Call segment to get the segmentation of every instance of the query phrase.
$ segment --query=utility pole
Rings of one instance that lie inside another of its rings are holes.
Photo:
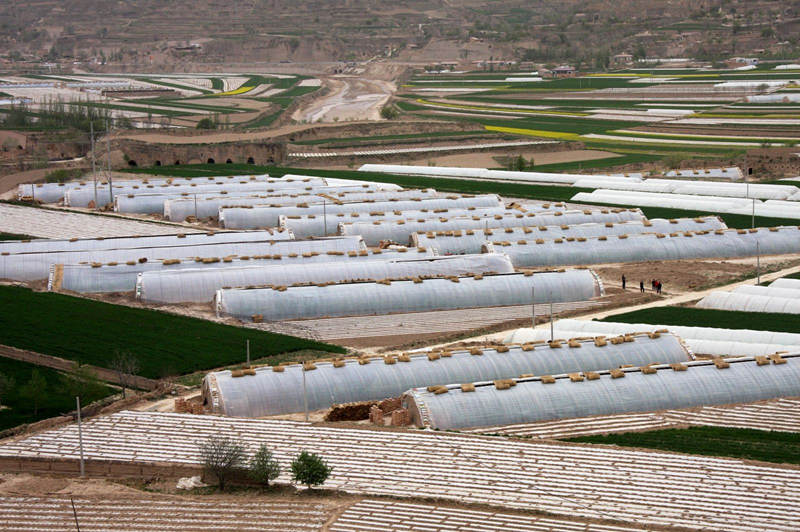
[[[80,402],[80,397],[76,395],[77,419],[78,429],[80,465],[80,476],[82,479],[85,475],[85,469],[83,448],[82,435],[81,409]]]
[[[535,288],[532,284],[531,289],[532,300],[531,298],[532,306],[532,329],[535,329],[536,324],[535,305]]]
[[[303,399],[304,405],[305,421],[307,422],[309,421],[308,406],[307,393],[305,360],[301,366],[303,390]]]
[[[111,174],[110,135],[110,128],[108,120],[106,123],[107,127],[107,136],[106,140],[107,146],[107,160],[108,182],[109,186],[110,202],[113,208],[114,199],[113,196],[113,182]]]
[[[90,133],[91,147],[92,167],[92,171],[94,191],[94,207],[96,211],[98,207],[97,182],[96,166],[95,151],[95,141],[93,129],[93,119],[90,119]]]
[[[554,332],[553,311],[553,305],[552,296],[550,299],[550,341],[552,342],[554,339]]]
[[[248,338],[246,341],[246,348],[247,364],[248,369],[250,366],[250,342]]]
[[[327,228],[326,207],[326,202],[324,198],[323,199],[323,218],[324,232],[324,236],[327,237],[328,236],[327,232]]]

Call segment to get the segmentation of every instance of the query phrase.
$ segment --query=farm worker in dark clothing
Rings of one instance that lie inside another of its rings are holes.
[[[640,292],[645,292],[644,283],[644,281],[640,281]]]
[[[660,280],[658,281],[656,281],[656,283],[657,293],[660,294],[662,293],[662,284]]]
[[[622,283],[622,289],[625,290],[626,288],[626,278],[624,274],[623,274],[621,279]]]

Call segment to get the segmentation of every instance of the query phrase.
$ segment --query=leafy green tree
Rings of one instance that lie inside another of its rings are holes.
[[[19,391],[20,397],[31,405],[34,416],[38,415],[38,411],[41,401],[45,394],[47,389],[47,382],[44,376],[40,373],[38,369],[33,369],[30,379],[26,384],[21,387]]]
[[[213,474],[218,480],[220,490],[225,490],[227,480],[238,470],[244,468],[246,464],[244,448],[241,444],[228,437],[224,437],[212,436],[199,446],[203,465],[205,471]]]
[[[81,398],[83,403],[87,404],[103,396],[104,394],[104,386],[100,381],[95,373],[89,366],[80,364],[76,361],[72,367],[70,373],[66,374],[61,377],[61,383],[64,390],[71,396],[77,396]]]
[[[332,467],[328,466],[322,458],[315,454],[303,450],[291,464],[291,468],[293,481],[307,485],[310,490],[314,486],[323,484],[332,471]]]
[[[273,456],[266,445],[262,444],[251,460],[249,465],[248,476],[253,480],[268,487],[270,482],[275,479],[280,475],[280,466],[277,460]]]
[[[15,386],[15,382],[13,378],[6,375],[0,372],[0,405],[2,405],[2,400],[9,395]]]
[[[196,126],[196,129],[208,129],[206,130],[216,129],[217,125],[211,118],[206,117],[199,120]]]

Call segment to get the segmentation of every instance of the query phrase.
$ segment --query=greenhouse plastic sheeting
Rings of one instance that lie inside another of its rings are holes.
[[[776,287],[800,290],[800,278],[796,279],[790,278],[780,278],[770,283],[769,287]]]
[[[462,392],[457,386],[450,387],[447,393],[434,394],[423,388],[413,389],[403,396],[404,404],[411,410],[412,418],[417,424],[443,430],[526,423],[541,421],[638,412],[646,412],[712,405],[741,403],[800,395],[800,358],[796,355],[784,355],[785,364],[759,365],[751,358],[730,360],[727,368],[719,369],[710,361],[689,361],[687,371],[675,371],[668,366],[656,366],[656,373],[646,374],[638,370],[624,370],[624,378],[616,378],[604,373],[597,379],[574,382],[564,376],[547,385],[537,378],[518,380],[516,386],[500,390],[490,383],[476,387],[474,392]]]
[[[613,190],[646,192],[723,197],[731,197],[739,199],[755,198],[769,200],[782,200],[787,199],[800,191],[797,187],[788,185],[733,183],[728,183],[709,181],[697,181],[654,179],[647,179],[640,182],[610,182],[600,179],[587,178],[574,183],[575,187]]]
[[[162,259],[183,259],[194,256],[209,257],[221,257],[237,255],[249,255],[307,253],[315,252],[324,253],[330,251],[341,253],[352,251],[357,252],[365,249],[363,242],[359,237],[338,237],[330,239],[311,241],[251,241],[214,244],[201,244],[194,246],[181,246],[146,248],[52,252],[19,253],[0,256],[0,278],[24,281],[48,278],[51,264],[78,264],[82,262],[104,263]]]
[[[231,193],[223,193],[209,192],[197,194],[184,192],[180,193],[126,194],[116,194],[114,200],[114,208],[115,212],[150,214],[162,214],[173,221],[182,221],[190,215],[195,215],[195,203],[198,209],[197,218],[217,217],[219,206],[230,203],[240,205],[271,203],[292,204],[305,201],[321,193],[330,194],[339,198],[339,194],[350,192],[364,193],[371,191],[360,186],[344,187],[310,186],[302,188],[267,189],[263,194],[254,194],[249,191],[235,191]],[[182,217],[177,216],[177,211],[173,209],[171,217],[167,205],[174,202],[183,202],[186,214]]]
[[[435,247],[440,255],[472,253],[479,253],[483,244],[488,240],[501,239],[511,241],[523,239],[539,238],[552,239],[556,238],[605,236],[624,234],[657,233],[676,231],[691,231],[723,229],[728,227],[717,217],[712,216],[695,219],[683,218],[674,220],[652,219],[641,221],[594,223],[567,225],[509,227],[502,229],[472,229],[441,232],[414,233],[411,242],[414,246]],[[365,237],[365,242],[369,245],[370,239]]]
[[[697,303],[697,307],[702,308],[750,312],[800,314],[800,299],[775,297],[729,292],[715,291],[702,299]]]
[[[280,230],[194,233],[179,234],[180,227],[176,226],[176,235],[134,236],[84,239],[36,239],[28,241],[0,241],[0,252],[17,253],[124,249],[187,246],[193,246],[214,243],[256,241],[254,242],[289,240],[294,239],[290,232]]]
[[[139,275],[136,284],[136,296],[142,300],[151,303],[212,302],[216,291],[224,287],[275,286],[291,286],[297,284],[322,283],[337,283],[360,280],[405,279],[416,277],[439,277],[457,275],[500,273],[513,273],[514,269],[507,257],[496,254],[482,254],[459,257],[432,257],[421,259],[403,259],[389,254],[390,260],[375,260],[355,262],[343,261],[293,265],[289,268],[277,265],[230,268],[219,268],[212,270],[166,270],[145,272]]]
[[[498,241],[484,245],[484,251],[507,253],[516,267],[579,265],[624,262],[637,262],[705,258],[728,258],[761,255],[774,255],[800,252],[800,230],[795,226],[777,228],[742,230],[731,229],[700,233],[641,234],[628,236],[623,235],[604,237],[547,240],[534,238],[517,241]]]
[[[422,219],[411,219],[382,222],[378,224],[370,224],[363,222],[354,222],[350,228],[341,227],[341,234],[362,234],[367,242],[386,240],[405,243],[411,243],[414,234],[422,232],[427,233],[474,230],[473,231],[501,228],[511,228],[523,226],[539,226],[577,224],[595,222],[615,223],[631,220],[644,220],[644,215],[637,209],[599,209],[531,212],[489,216],[445,217]],[[297,224],[287,223],[281,226],[290,230],[299,238],[305,234],[302,227]]]
[[[339,213],[351,213],[395,211],[430,209],[441,209],[479,207],[502,207],[502,201],[496,194],[473,196],[450,196],[442,198],[377,202],[358,202],[326,205],[316,204],[301,206],[291,206],[236,208],[221,208],[219,212],[219,222],[221,226],[236,229],[250,229],[266,227],[274,227],[278,225],[280,216],[326,215],[335,215]]]
[[[209,374],[204,381],[204,393],[216,411],[229,416],[256,417],[304,411],[302,380],[305,372],[308,410],[324,409],[336,404],[396,397],[411,388],[426,386],[510,378],[526,374],[548,374],[611,369],[627,364],[642,365],[653,363],[684,363],[691,358],[677,337],[664,334],[660,338],[636,337],[635,341],[598,347],[592,342],[581,343],[579,347],[564,347],[553,349],[548,346],[512,347],[506,352],[498,352],[494,349],[481,349],[479,355],[473,355],[468,351],[454,351],[448,356],[429,361],[428,354],[410,354],[408,362],[397,361],[388,365],[382,358],[374,358],[367,364],[359,364],[358,360],[348,359],[341,368],[327,362],[315,363],[316,369],[304,372],[300,365],[286,366],[283,372],[275,372],[269,367],[256,368],[255,376],[232,377],[229,370]]]
[[[249,289],[224,289],[217,291],[215,298],[216,312],[249,320],[256,314],[269,321],[340,316],[375,315],[426,311],[531,304],[532,292],[535,288],[536,302],[561,302],[587,300],[600,295],[603,291],[599,280],[592,270],[568,270],[570,271],[537,273],[533,275],[513,274],[406,281],[364,282],[323,286],[289,287],[282,290],[269,288]]]
[[[219,197],[199,200],[195,203],[190,197],[166,202],[163,210],[164,216],[172,221],[181,221],[190,215],[199,218],[218,218],[220,207],[255,206],[296,205],[299,203],[314,204],[345,202],[384,201],[393,201],[397,199],[434,198],[444,196],[433,189],[426,190],[376,191],[350,190],[339,193],[312,193],[301,195],[285,196],[274,196],[257,198],[249,197]]]
[[[616,335],[667,330],[682,338],[695,355],[726,356],[747,356],[764,355],[788,351],[800,351],[800,334],[765,331],[741,330],[715,328],[622,323],[564,319],[554,323],[554,339],[565,339],[591,337],[601,335]],[[524,328],[515,330],[504,339],[505,344],[518,344],[551,339],[549,326],[539,329]]]
[[[800,299],[800,287],[774,286],[741,285],[732,290],[733,293],[748,294],[772,297],[778,297],[792,299]]]
[[[371,172],[378,172],[407,175],[420,175],[434,177],[465,177],[501,181],[520,181],[571,184],[581,179],[589,177],[599,177],[603,179],[614,180],[639,180],[633,177],[613,177],[608,175],[594,176],[586,174],[551,173],[518,171],[492,170],[480,168],[442,167],[381,164],[363,164],[358,171]]]
[[[352,264],[364,261],[421,258],[432,256],[430,251],[413,248],[404,251],[394,250],[348,252],[343,255],[324,252],[293,253],[281,255],[233,255],[222,257],[191,257],[167,261],[149,260],[143,264],[135,260],[124,262],[95,263],[51,265],[48,281],[48,290],[66,290],[84,293],[120,292],[131,292],[135,290],[138,274],[144,272],[173,271],[180,270],[233,269],[260,266],[275,266],[280,264],[282,270],[291,271],[296,267],[301,268],[311,264],[338,262]]]
[[[683,169],[667,171],[664,175],[668,177],[699,178],[699,177],[728,179],[733,181],[740,180],[744,177],[742,171],[739,167],[728,167],[724,168]]]

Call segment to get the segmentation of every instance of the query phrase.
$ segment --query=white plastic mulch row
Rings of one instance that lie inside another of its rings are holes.
[[[547,517],[462,509],[439,505],[402,503],[383,500],[362,500],[351,506],[336,519],[329,529],[332,532],[396,532],[414,530],[429,532],[463,532],[509,530],[520,532],[630,532],[643,529],[605,524],[590,523]]]
[[[280,420],[256,420],[151,412],[122,412],[83,423],[83,455],[90,460],[117,460],[144,463],[158,462],[200,465],[199,445],[212,436],[231,436],[244,445],[249,455],[266,443],[285,470],[300,449],[318,453],[334,468],[324,487],[371,495],[406,495],[541,511],[595,519],[609,518],[638,524],[739,531],[794,531],[800,528],[800,475],[795,467],[758,465],[734,459],[577,445],[513,441],[497,438],[416,431],[392,431],[334,428]],[[0,445],[0,456],[33,457],[77,460],[79,456],[77,425],[70,425]]]
[[[75,496],[34,497],[30,496],[2,496],[0,500],[0,528],[5,531],[43,532],[75,530],[77,520],[81,531],[103,532],[108,531],[152,532],[169,531],[216,531],[220,530],[292,532],[320,530],[331,514],[323,505],[310,503],[256,502],[250,499],[214,499],[207,502],[175,497],[144,498],[127,496],[123,498]]]
[[[87,214],[6,204],[0,204],[0,232],[29,235],[34,237],[62,239],[78,238],[115,237],[135,235],[159,235],[200,232],[199,230],[175,224],[140,221],[112,216]]]
[[[466,432],[489,434],[500,434],[538,439],[559,439],[600,434],[663,429],[686,425],[730,427],[786,432],[800,432],[800,399],[782,398],[763,402],[725,406],[708,406],[695,409],[671,410],[660,412],[599,416],[522,424],[488,427],[467,430]]]

